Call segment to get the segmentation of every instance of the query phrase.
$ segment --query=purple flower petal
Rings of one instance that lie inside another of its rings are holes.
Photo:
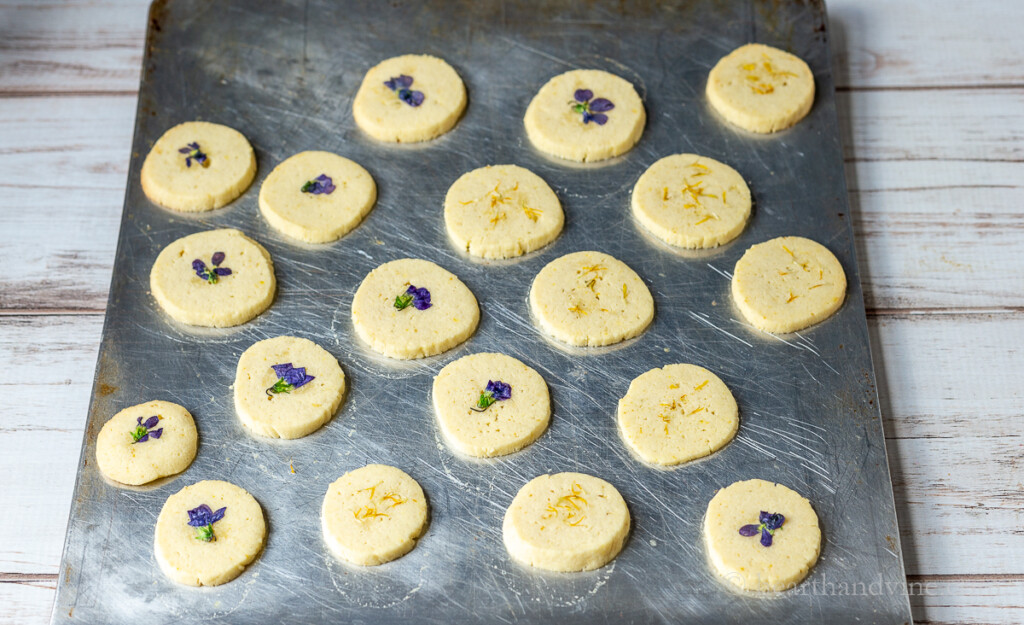
[[[277,375],[280,378],[284,379],[288,372],[293,368],[291,363],[283,363],[285,364],[272,365],[271,367]]]
[[[765,547],[771,547],[772,545],[773,539],[772,535],[767,529],[763,529],[761,535],[760,543]]]
[[[217,521],[221,520],[223,518],[226,511],[226,507],[223,507],[212,513],[210,520],[210,524]],[[209,510],[209,507],[206,508]]]
[[[759,523],[764,524],[768,522],[770,516],[771,516],[769,512],[765,511],[760,511],[759,516]]]
[[[179,148],[179,153],[186,154],[190,153],[193,149],[189,147]]]
[[[577,89],[574,94],[574,99],[579,102],[587,102],[593,98],[593,91],[586,89]]]
[[[406,289],[406,293],[411,295],[415,295],[417,291],[417,287],[413,286],[415,285],[411,285]]]
[[[610,100],[603,98],[597,98],[589,103],[589,109],[593,112],[606,112],[611,110],[614,108],[614,104]]]
[[[213,265],[217,266],[221,265],[225,258],[225,253],[221,252],[215,252],[212,256],[211,260]]]
[[[159,429],[152,430],[147,433],[147,436],[150,436],[155,439],[159,439],[160,438],[162,434],[163,428],[157,428]]]
[[[154,428],[159,422],[159,416],[151,416],[143,423],[141,423],[145,428],[150,429]]]
[[[336,186],[334,185],[330,182],[328,182],[322,189],[322,193],[326,194],[330,194],[334,191],[336,190]]]
[[[755,524],[749,524],[742,526],[739,530],[739,534],[748,537],[753,536],[757,534],[759,529],[759,525]]]
[[[189,517],[188,526],[201,527],[212,523],[209,520],[212,515],[212,511],[210,507],[204,503],[195,508],[187,511]]]
[[[490,392],[494,400],[501,401],[509,399],[511,395],[511,385],[500,381],[489,381],[485,389],[486,392]]]
[[[305,377],[305,370],[304,366],[299,368],[294,368],[290,369],[280,376],[284,381],[293,386],[297,386]]]
[[[608,121],[608,117],[602,113],[596,113],[591,116],[591,119],[599,125],[604,125]]]
[[[138,440],[134,441],[134,443],[139,443],[148,441],[150,433],[147,433],[140,437]]]
[[[299,388],[312,381],[315,379],[315,376],[310,376],[306,375],[298,382],[292,385],[295,388]]]
[[[407,101],[410,106],[416,107],[420,106],[424,101],[425,97],[423,93],[419,91],[412,91],[410,99]]]
[[[221,276],[227,276],[232,274],[232,270],[229,268],[218,267],[213,270],[216,275]]]
[[[764,523],[768,530],[775,530],[782,526],[785,521],[785,517],[783,515],[778,513],[775,513],[770,515]]]
[[[201,274],[206,268],[205,263],[199,259],[195,259],[192,263],[192,267],[197,274]]]

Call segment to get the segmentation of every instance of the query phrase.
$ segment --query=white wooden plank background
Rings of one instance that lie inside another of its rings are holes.
[[[907,571],[915,620],[920,623],[1024,623],[1024,438],[1021,431],[1024,324],[1024,1],[830,0],[830,23],[852,204]],[[6,405],[0,416],[0,623],[46,623],[52,602],[105,304],[125,184],[146,16],[144,0],[0,0],[0,297],[0,358],[23,365],[17,379],[0,379]]]

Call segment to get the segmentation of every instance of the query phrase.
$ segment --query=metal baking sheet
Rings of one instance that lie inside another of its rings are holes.
[[[174,0],[152,6],[123,220],[52,622],[241,623],[783,623],[903,623],[911,621],[847,201],[824,6],[815,1],[577,2],[397,2],[242,0]],[[824,539],[820,561],[804,584],[776,597],[733,592],[714,577],[705,561],[700,521],[716,489],[753,476],[778,481],[809,497],[820,517]],[[501,542],[501,518],[518,487],[539,474],[569,470],[590,473],[612,481],[629,503],[634,527],[622,554],[600,571],[553,575],[511,563]],[[550,385],[554,412],[549,430],[527,450],[491,462],[454,457],[438,436],[429,400],[432,378],[447,362],[477,351],[504,351],[538,369]],[[427,258],[458,274],[481,301],[482,321],[473,339],[444,355],[414,362],[396,362],[371,353],[354,338],[350,302],[361,279],[377,265],[401,257]],[[147,288],[150,266],[163,246],[188,233],[225,226],[240,228],[271,251],[280,284],[269,311],[235,330],[196,330],[169,321]],[[668,471],[650,468],[631,457],[615,430],[615,407],[631,379],[650,368],[676,362],[698,363],[717,372],[738,398],[742,422],[735,440],[712,457]],[[542,337],[529,318],[526,291],[541,266],[566,252],[600,249],[625,261],[648,283],[657,304],[655,322],[641,337],[614,348],[568,350]],[[255,495],[267,515],[269,532],[264,552],[238,579],[221,587],[196,589],[175,585],[160,573],[152,552],[153,524],[166,497],[188,484],[211,478],[233,481]],[[297,441],[266,440],[246,433],[234,413],[231,388],[237,358],[252,342],[285,333],[311,338],[339,357],[351,387],[341,411],[322,430]],[[631,218],[628,194],[642,171],[660,157],[677,152],[697,152],[729,163],[746,177],[756,202],[751,222],[735,242],[703,254],[678,251],[651,240]],[[440,206],[449,184],[470,168],[512,162],[535,171],[552,185],[566,209],[566,229],[551,246],[514,262],[479,262],[452,248],[444,230]],[[631,80],[645,101],[649,120],[640,144],[622,158],[579,166],[545,157],[530,146],[520,120],[530,98],[549,77],[573,68],[602,68]],[[850,279],[846,303],[832,319],[798,334],[771,337],[747,326],[731,303],[728,274],[747,246],[790,233],[821,241],[837,255]],[[370,461],[397,465],[419,480],[429,498],[432,522],[416,549],[398,561],[364,570],[332,558],[321,539],[318,509],[329,482]],[[265,223],[256,207],[259,186],[272,167],[297,151],[332,150],[365,165],[379,184],[379,202],[363,224],[337,243],[309,247],[285,239]],[[229,207],[193,217],[150,204],[138,184],[142,159],[165,128],[192,118],[224,123],[245,133],[256,149],[260,168],[254,185]],[[355,128],[350,106],[364,72],[381,59],[403,53],[430,53],[451,61],[466,82],[471,103],[456,129],[441,138],[419,145],[383,145]],[[794,129],[758,137],[727,125],[710,110],[703,95],[707,72],[722,55],[751,40],[788,49],[810,63],[818,89],[813,109]],[[198,457],[185,473],[152,487],[120,489],[102,480],[94,463],[95,437],[102,423],[120,408],[151,399],[178,401],[194,413],[201,436]]]

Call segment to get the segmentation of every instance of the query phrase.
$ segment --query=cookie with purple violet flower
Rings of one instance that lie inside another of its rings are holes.
[[[600,346],[611,345],[633,337],[643,332],[653,319],[654,313],[653,297],[643,280],[626,264],[607,254],[595,251],[582,251],[565,255],[550,262],[537,274],[530,289],[529,300],[533,317],[544,333],[562,342],[577,346]]]
[[[157,519],[154,538],[155,557],[162,571],[175,582],[192,586],[214,586],[229,582],[243,572],[247,565],[255,559],[262,549],[266,533],[266,525],[261,506],[252,495],[240,487],[224,481],[207,480],[185,487],[167,499]]]
[[[370,136],[381,141],[407,143],[426,141],[449,131],[455,126],[466,106],[467,98],[465,86],[457,72],[445,60],[427,55],[405,55],[387,59],[370,69],[366,74],[353,102],[353,115],[357,125]]]
[[[433,263],[418,259],[400,259],[383,264],[370,272],[358,287],[352,302],[352,318],[357,335],[375,351],[392,358],[403,359],[415,359],[442,353],[467,340],[475,331],[479,321],[479,308],[476,298],[466,285],[453,274]]]
[[[373,207],[377,196],[376,185],[371,175],[360,165],[336,154],[320,151],[307,151],[294,155],[276,166],[261,185],[259,196],[259,205],[262,215],[275,229],[292,238],[311,243],[324,243],[336,240],[357,226]]]
[[[547,570],[567,572],[587,571],[602,567],[616,557],[621,550],[629,533],[631,522],[630,514],[625,501],[614,485],[591,475],[570,472],[539,476],[530,481],[519,490],[506,511],[503,521],[503,540],[510,557],[523,564]]]
[[[664,367],[649,370],[632,381],[626,394],[618,403],[617,418],[620,433],[631,450],[647,462],[660,465],[675,465],[706,456],[716,451],[732,440],[738,428],[739,421],[737,404],[730,390],[720,378],[705,368],[690,364],[671,364]]]
[[[710,158],[692,154],[677,154],[664,157],[653,164],[639,178],[632,192],[631,205],[634,216],[653,235],[671,245],[687,248],[712,248],[729,242],[741,233],[751,213],[751,196],[748,186],[737,171],[725,164]]]
[[[434,407],[440,429],[448,445],[458,452],[471,456],[490,457],[512,453],[532,443],[544,432],[548,425],[551,410],[547,385],[539,373],[515,358],[500,353],[478,353],[463,357],[445,366],[434,379],[432,394]]]
[[[542,248],[554,240],[563,229],[564,215],[559,199],[544,180],[529,170],[515,165],[498,165],[479,168],[466,173],[457,179],[448,190],[444,204],[444,220],[449,236],[458,248],[478,257],[499,259],[515,257]]]
[[[234,229],[219,229],[189,235],[175,241],[162,250],[153,265],[150,275],[150,286],[155,299],[169,316],[185,324],[212,327],[230,327],[246,322],[263,312],[272,303],[276,288],[273,264],[269,254],[260,244]]]
[[[125,408],[116,414],[104,424],[98,435],[96,443],[96,460],[101,473],[109,479],[122,484],[139,485],[182,472],[189,466],[195,457],[197,449],[197,430],[192,416],[184,407],[171,402],[156,400]]]
[[[331,354],[311,340],[289,336],[281,336],[256,342],[244,351],[238,361],[234,386],[234,401],[237,414],[244,425],[255,434],[267,437],[293,439],[308,435],[329,421],[338,409],[345,391],[345,376],[337,360]]]
[[[184,212],[200,212],[222,207],[237,198],[248,188],[255,176],[257,169],[255,154],[249,142],[240,132],[223,125],[197,121],[183,123],[169,129],[158,139],[145,159],[141,171],[141,186],[150,200],[167,208]]]
[[[403,556],[414,548],[427,523],[428,507],[424,492],[416,480],[398,468],[377,464],[372,464],[347,472],[330,485],[324,498],[321,511],[321,523],[324,539],[334,555],[353,564],[365,566],[379,565]]]
[[[528,138],[538,150],[568,160],[588,162],[607,159],[627,152],[639,141],[645,125],[646,115],[643,102],[631,83],[616,75],[598,70],[573,70],[551,78],[532,99],[525,114],[524,122]]]
[[[719,60],[708,76],[706,94],[710,103],[728,122],[752,132],[769,133],[791,127],[801,120],[812,108],[815,92],[814,76],[806,62],[794,55],[782,50],[760,44],[748,44],[738,48]]]
[[[718,491],[709,504],[704,520],[703,531],[709,558],[716,572],[726,581],[744,590],[761,591],[783,591],[793,588],[805,578],[818,559],[821,541],[821,534],[817,516],[808,500],[795,491],[784,486],[760,479],[752,479],[734,483]]]

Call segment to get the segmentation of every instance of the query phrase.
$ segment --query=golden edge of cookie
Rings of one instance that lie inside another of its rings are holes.
[[[626,141],[617,145],[612,144],[597,150],[585,149],[548,139],[546,135],[536,128],[536,123],[531,118],[537,116],[536,108],[540,106],[535,96],[528,107],[524,119],[524,125],[529,139],[535,148],[544,153],[566,160],[578,162],[597,162],[615,157],[624,154],[632,149],[639,141],[646,125],[646,111],[642,101],[637,119]]]
[[[813,106],[816,93],[816,87],[813,74],[804,60],[788,52],[760,44],[747,44],[735,50],[719,60],[709,73],[705,90],[705,94],[714,109],[727,121],[736,126],[755,133],[768,134],[787,129],[795,125],[807,115]],[[742,111],[727,101],[713,86],[717,71],[734,53],[750,45],[757,45],[790,55],[802,62],[810,76],[810,92],[806,99],[800,103],[799,107],[789,114],[773,118],[760,118]]]
[[[218,195],[209,195],[199,198],[178,199],[174,193],[165,189],[153,181],[151,153],[147,155],[140,172],[140,182],[145,195],[153,202],[167,209],[183,212],[204,212],[220,208],[234,201],[246,191],[254,179],[257,172],[257,164],[255,154],[250,145],[250,161],[245,174],[236,184],[226,189]]]
[[[171,248],[177,240],[165,246],[156,259],[150,272],[150,287],[152,294],[163,311],[173,319],[183,324],[204,327],[224,328],[238,326],[251,320],[263,313],[270,307],[276,294],[276,278],[273,261],[268,251],[257,241],[234,229],[224,229],[233,231],[234,236],[241,236],[256,246],[268,262],[270,273],[270,281],[268,293],[265,298],[245,308],[230,315],[220,316],[212,320],[205,320],[203,313],[185,310],[177,306],[163,291],[159,286],[156,280],[154,271],[164,254],[173,255]]]

